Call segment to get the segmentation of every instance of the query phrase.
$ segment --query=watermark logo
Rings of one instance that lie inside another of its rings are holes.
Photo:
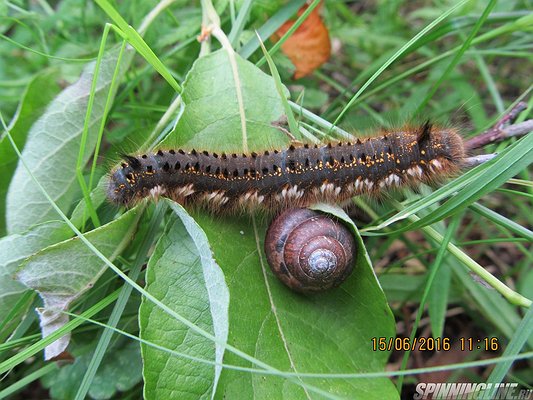
[[[413,397],[414,400],[422,400],[426,399],[435,400],[467,400],[471,399],[478,400],[533,400],[533,389],[522,389],[518,387],[518,383],[425,383],[419,383],[416,387],[416,392]]]

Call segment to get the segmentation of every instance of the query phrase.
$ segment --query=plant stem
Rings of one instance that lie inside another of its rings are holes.
[[[448,243],[447,247],[449,251],[469,269],[481,278],[497,291],[511,303],[515,305],[526,307],[531,307],[532,301],[509,288],[479,264],[472,259],[460,249],[452,243]],[[443,236],[430,226],[426,226],[421,228],[421,229],[433,239],[439,243],[443,243]],[[408,219],[412,222],[417,222],[420,218],[412,214]]]
[[[465,143],[465,147],[468,149],[476,149],[495,142],[500,141],[512,136],[517,136],[525,134],[533,130],[533,120],[529,120],[515,125],[507,126],[508,124],[513,123],[520,113],[527,108],[527,104],[524,102],[519,102],[493,126],[484,132],[472,138]]]

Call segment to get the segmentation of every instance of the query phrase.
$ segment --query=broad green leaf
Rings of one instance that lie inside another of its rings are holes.
[[[267,221],[261,218],[254,225],[250,218],[224,218],[198,213],[194,215],[207,235],[217,261],[225,274],[232,300],[229,310],[230,329],[229,343],[251,355],[283,371],[300,372],[349,372],[382,371],[389,353],[372,351],[371,338],[381,336],[394,337],[394,321],[384,296],[375,277],[361,242],[356,270],[350,279],[338,289],[311,297],[306,297],[293,293],[274,278],[267,266],[262,247]],[[214,151],[243,151],[243,137],[235,83],[227,53],[219,51],[196,61],[185,82],[183,96],[185,109],[176,129],[163,144],[163,148],[185,146]],[[288,138],[270,125],[283,115],[283,106],[272,79],[251,64],[237,58],[240,86],[243,91],[248,146],[251,151],[272,147],[286,146]],[[303,389],[291,379],[232,371],[226,369],[222,371],[215,398],[306,398],[311,388]],[[348,397],[356,395],[371,398],[397,398],[396,390],[388,379],[332,380],[306,380],[305,384]],[[224,359],[227,363],[250,367],[254,366],[232,353],[226,352]]]
[[[0,324],[8,316],[20,297],[28,288],[15,279],[15,275],[17,268],[23,260],[45,247],[66,239],[71,235],[71,231],[63,222],[57,221],[52,221],[34,227],[28,231],[21,234],[14,234],[0,239]],[[13,319],[4,329],[8,333],[18,319]],[[26,310],[20,310],[20,315]]]
[[[66,213],[77,195],[79,197],[79,190],[75,175],[75,171],[94,69],[94,63],[90,63],[85,69],[78,81],[65,89],[52,101],[43,115],[34,123],[29,132],[27,142],[21,154],[34,175],[61,209]],[[55,211],[34,183],[26,169],[19,163],[11,182],[6,203],[7,230],[11,233],[21,232],[36,224],[56,218]],[[88,139],[83,158],[87,161],[91,156],[97,139],[96,134],[101,120],[108,91],[119,54],[118,49],[106,53],[101,63],[90,122]],[[125,69],[131,59],[132,51],[123,57],[122,68]]]
[[[227,51],[220,50],[196,60],[184,83],[184,90],[182,94],[185,110],[174,131],[161,145],[170,148],[186,147],[212,151],[243,152],[243,141],[250,151],[271,148],[279,148],[287,145],[288,141],[287,135],[271,125],[283,118],[284,112],[282,103],[272,78],[235,53],[237,70],[233,72]],[[239,106],[237,94],[239,90],[242,95],[243,107]]]
[[[174,213],[168,223],[164,234],[159,241],[149,262],[146,273],[146,290],[206,331],[210,332],[222,342],[226,342],[228,333],[228,315],[229,295],[223,273],[213,259],[205,234],[180,205],[169,202]],[[170,354],[143,344],[142,349],[144,361],[145,397],[150,398],[178,398],[183,399],[212,398],[221,372],[221,368],[177,358]],[[215,362],[221,363],[225,349],[206,338],[194,333],[149,301],[143,301],[140,311],[141,338],[172,350],[183,352]]]
[[[129,340],[123,347],[118,349],[110,348],[110,351],[96,374],[92,385],[89,391],[90,397],[94,399],[109,399],[116,395],[117,391],[123,392],[129,390],[142,380],[142,363],[140,347],[136,341]]]
[[[59,89],[59,85],[56,82],[57,71],[53,70],[46,70],[40,74],[35,76],[29,84],[23,95],[16,115],[8,128],[19,150],[23,148],[30,128],[35,121],[44,111],[46,106],[53,98]],[[9,185],[17,164],[18,158],[6,134],[0,140],[0,236],[6,234],[5,215],[6,197]]]
[[[68,322],[68,316],[60,311],[68,310],[71,303],[92,287],[105,270],[105,264],[82,242],[75,236],[74,238],[49,246],[26,260],[17,274],[18,280],[28,287],[36,290],[43,299],[44,307],[39,312],[43,337],[47,336]],[[137,225],[140,214],[136,209],[132,209],[114,221],[86,234],[86,238],[107,257],[112,260],[121,252],[130,241]],[[69,341],[68,334],[52,344],[45,349],[45,358],[50,359],[64,351]]]
[[[96,373],[93,383],[89,391],[90,399],[109,399],[117,395],[117,391],[127,391],[137,384],[142,378],[142,363],[139,344],[135,341],[129,340],[119,340],[106,355],[101,367]],[[90,345],[90,352],[85,347],[84,354],[73,353],[76,357],[73,364],[63,366],[56,372],[43,379],[43,386],[50,389],[51,398],[58,400],[69,400],[74,398],[93,354],[94,345]]]
[[[263,242],[267,221],[251,221],[249,217],[221,219],[202,214],[195,217],[207,234],[217,261],[224,271],[231,295],[229,343],[268,364],[283,371],[332,373],[382,371],[387,361],[388,352],[372,352],[371,337],[393,337],[395,333],[393,317],[360,242],[356,268],[350,278],[339,288],[320,294],[305,296],[290,291],[271,273],[263,253]],[[216,398],[307,398],[310,389],[303,389],[283,377],[258,375],[224,369],[222,373]],[[361,379],[353,380],[331,379],[305,379],[304,383],[345,398],[399,398],[389,379]],[[227,351],[224,360],[230,364],[252,367],[249,363]]]

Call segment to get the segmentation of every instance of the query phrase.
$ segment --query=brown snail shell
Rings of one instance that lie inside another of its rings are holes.
[[[285,285],[298,292],[306,293],[323,291],[340,285],[352,272],[356,249],[355,242],[352,232],[344,225],[326,214],[304,208],[293,208],[285,211],[272,221],[267,232],[265,240],[265,251],[269,265],[274,273]]]

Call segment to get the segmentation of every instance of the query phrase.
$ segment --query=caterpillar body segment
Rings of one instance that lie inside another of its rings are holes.
[[[176,149],[160,150],[152,154],[130,155],[110,174],[107,194],[110,202],[130,206],[147,197],[167,196],[186,206],[206,208],[216,213],[262,210],[276,212],[289,207],[304,207],[316,202],[322,202],[342,204],[355,195],[376,193],[384,189],[440,181],[457,173],[461,169],[465,156],[463,140],[456,130],[435,128],[427,123],[419,128],[389,132],[353,143],[342,142],[314,145],[291,146],[285,149],[246,154],[236,154],[214,153],[205,151]]]

